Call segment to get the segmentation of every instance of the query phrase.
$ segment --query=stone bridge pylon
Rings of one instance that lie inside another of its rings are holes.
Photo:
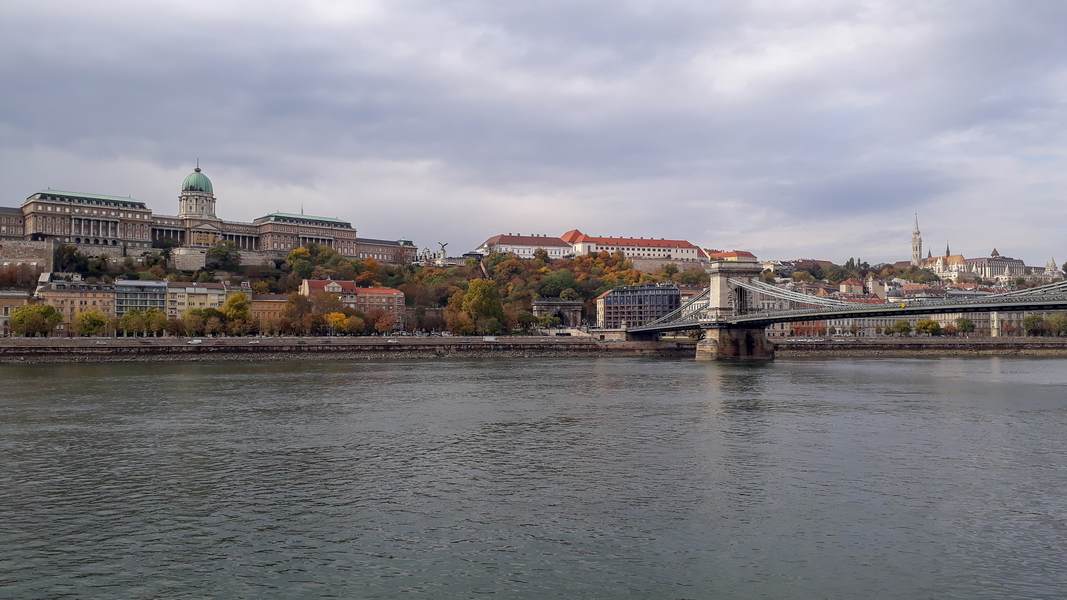
[[[757,280],[762,270],[758,263],[729,262],[713,262],[709,269],[709,293],[705,319],[701,325],[704,335],[697,346],[696,358],[706,360],[732,359],[741,360],[772,360],[774,356],[774,345],[767,338],[764,326],[747,327],[730,324],[729,320],[755,311],[757,307],[753,292],[737,285],[732,282]]]

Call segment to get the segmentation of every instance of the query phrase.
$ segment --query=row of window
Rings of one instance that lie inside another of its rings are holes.
[[[128,213],[123,211],[88,209],[82,210],[81,208],[75,207],[72,213],[99,216],[110,216],[131,219],[150,220],[150,215],[146,213]],[[43,212],[71,213],[71,207],[56,206],[48,204],[43,205]]]

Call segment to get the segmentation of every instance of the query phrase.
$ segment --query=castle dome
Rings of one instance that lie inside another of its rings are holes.
[[[213,190],[211,180],[202,172],[198,165],[191,174],[185,177],[182,183],[181,192],[200,192],[213,194]]]

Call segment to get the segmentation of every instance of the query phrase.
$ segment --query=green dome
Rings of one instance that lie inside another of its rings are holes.
[[[200,168],[196,167],[193,173],[190,174],[183,180],[181,190],[183,192],[189,191],[213,194],[212,184],[209,178],[201,172]]]

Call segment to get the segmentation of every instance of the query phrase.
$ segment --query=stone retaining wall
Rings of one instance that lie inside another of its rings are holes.
[[[296,338],[47,338],[0,338],[0,362],[84,362],[150,360],[226,360],[230,359],[259,360],[295,359],[303,357],[351,359],[474,357],[575,357],[604,355],[693,356],[693,344],[684,342],[619,342],[603,343],[588,339],[531,337],[515,336],[489,341],[479,337],[423,338],[342,338],[318,337]]]

